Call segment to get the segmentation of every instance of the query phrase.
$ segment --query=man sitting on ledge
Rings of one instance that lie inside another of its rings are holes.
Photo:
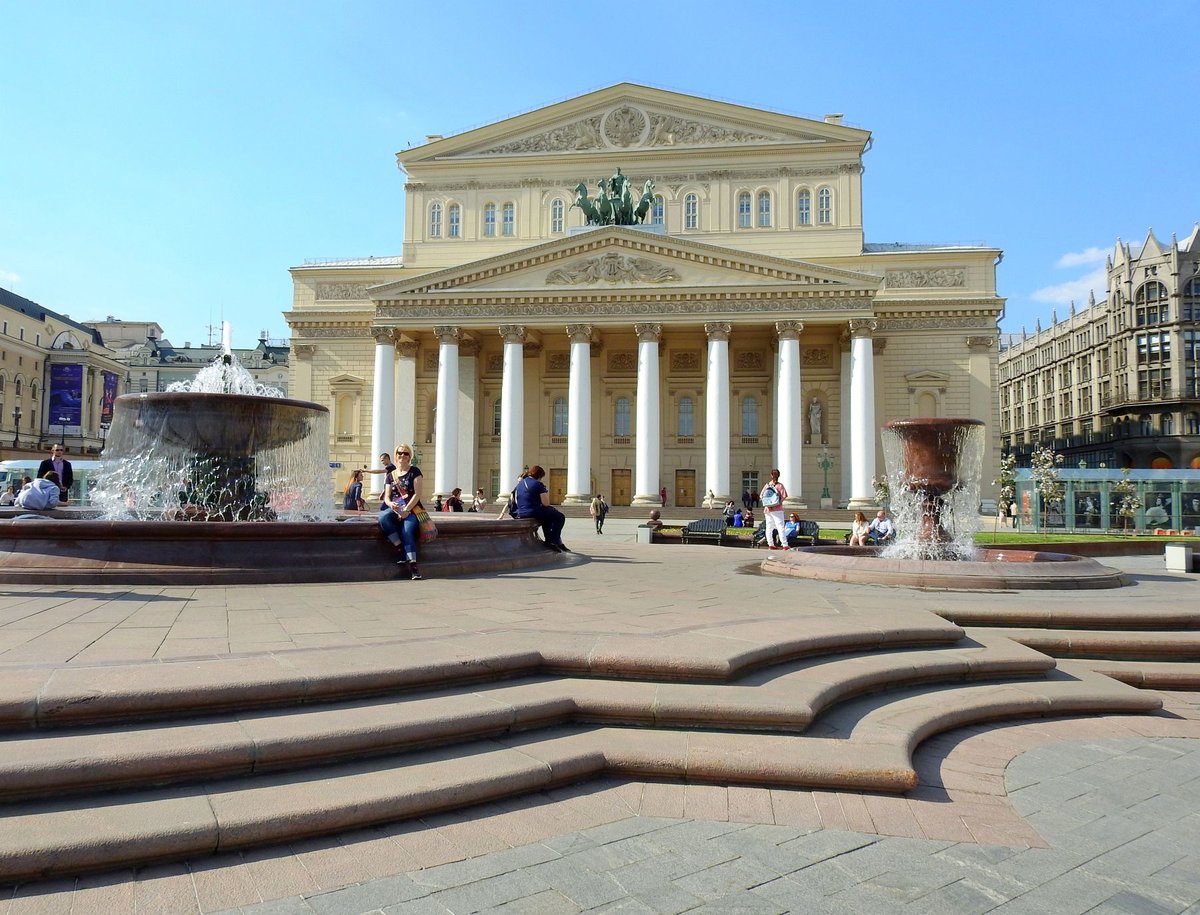
[[[867,535],[868,541],[876,545],[885,545],[894,542],[896,533],[894,524],[885,511],[881,509],[870,523]]]

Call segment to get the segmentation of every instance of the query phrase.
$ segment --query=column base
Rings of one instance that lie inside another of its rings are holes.
[[[589,506],[593,498],[593,494],[575,494],[567,493],[563,498],[560,504],[564,505],[581,506]]]
[[[798,499],[787,498],[783,502],[783,506],[785,510],[805,510],[808,508],[808,504]]]
[[[647,494],[635,495],[629,505],[636,507],[652,507],[662,509],[662,500],[659,494],[656,493],[652,494]]]
[[[855,496],[850,499],[846,506],[848,510],[858,511],[857,510],[876,512],[881,508],[876,502],[874,496]]]

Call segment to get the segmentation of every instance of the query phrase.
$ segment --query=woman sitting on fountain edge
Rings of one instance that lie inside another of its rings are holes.
[[[395,450],[397,466],[392,485],[385,485],[379,520],[380,526],[391,543],[403,551],[404,557],[398,564],[407,568],[408,577],[415,581],[422,579],[416,563],[420,526],[414,513],[415,509],[424,507],[421,502],[422,472],[412,461],[412,446],[400,443]]]

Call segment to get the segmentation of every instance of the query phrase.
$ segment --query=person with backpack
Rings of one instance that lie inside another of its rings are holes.
[[[596,533],[599,535],[603,533],[604,520],[609,509],[608,505],[601,494],[597,494],[590,503],[590,513],[594,521]]]
[[[764,513],[766,542],[769,549],[789,549],[785,527],[785,514],[783,503],[788,495],[786,489],[779,480],[780,472],[777,468],[770,471],[770,479],[764,486],[759,494]],[[779,546],[775,545],[772,540],[773,531],[777,536]]]

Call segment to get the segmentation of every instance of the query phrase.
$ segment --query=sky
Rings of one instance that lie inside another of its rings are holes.
[[[292,287],[288,269],[309,259],[399,254],[403,239],[403,182],[393,154],[433,133],[448,135],[625,81],[812,118],[835,112],[874,135],[864,174],[864,222],[867,242],[984,243],[1004,250],[997,283],[1008,304],[1000,328],[1011,333],[1104,294],[1103,262],[1118,238],[1140,244],[1151,226],[1161,241],[1186,237],[1200,216],[1200,120],[1192,109],[1200,74],[1194,39],[1200,25],[1200,1],[1129,2],[874,2],[626,2],[310,2],[306,0],[0,1],[0,286],[78,320],[156,320],[174,344],[208,342],[210,327],[231,320],[235,346],[252,346],[264,329],[272,339],[286,338]]]

